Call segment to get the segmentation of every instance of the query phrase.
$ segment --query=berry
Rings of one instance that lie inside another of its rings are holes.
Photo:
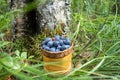
[[[47,46],[46,45],[45,50],[48,50],[48,52],[50,48]]]
[[[54,41],[53,45],[55,46],[53,47],[57,47],[59,45],[59,41]]]
[[[61,46],[64,45],[63,40],[60,40],[59,42]]]
[[[58,46],[57,49],[61,49],[61,46]]]
[[[63,40],[64,40],[64,36],[60,36],[60,39]]]
[[[49,41],[47,44],[47,46],[52,47],[53,45],[53,41]]]
[[[47,45],[42,45],[42,48],[45,49],[45,46]]]
[[[71,41],[69,39],[65,39],[67,40],[64,40],[64,44],[69,45],[71,45]]]
[[[65,45],[61,46],[60,50],[62,51],[66,49]]]
[[[54,36],[55,40],[60,40],[60,36],[58,35],[56,35]]]
[[[61,49],[56,49],[56,52],[59,52],[60,50]]]
[[[67,50],[70,46],[71,45],[65,45],[65,46]]]
[[[67,40],[71,40],[68,38],[64,39]]]
[[[53,47],[51,48],[50,49],[51,52],[55,52],[55,47]]]
[[[52,41],[52,39],[50,38],[46,38],[45,40],[45,44],[46,44],[50,41]]]
[[[55,38],[53,36],[52,41],[55,41]]]
[[[46,45],[43,45],[42,48],[46,50],[47,50],[51,49]]]

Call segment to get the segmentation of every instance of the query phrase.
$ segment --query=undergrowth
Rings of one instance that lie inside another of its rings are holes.
[[[119,80],[120,78],[120,48],[120,17],[119,4],[120,4],[119,0],[105,0],[107,1],[101,0],[72,0],[72,17],[73,19],[70,28],[71,31],[69,35],[68,35],[74,43],[74,47],[73,48],[74,50],[72,62],[73,62],[73,68],[69,74],[61,77],[55,78],[48,76],[48,74],[53,74],[44,72],[43,67],[43,63],[40,49],[40,45],[43,40],[48,36],[44,34],[35,35],[37,36],[26,38],[13,40],[9,39],[13,33],[9,32],[13,30],[10,24],[11,23],[11,19],[10,14],[11,16],[14,12],[15,15],[16,11],[11,12],[11,11],[3,9],[3,6],[0,6],[0,58],[0,80],[5,80],[10,76],[14,77],[15,78],[13,79],[18,78],[21,80],[73,80],[92,80],[96,79],[103,80],[109,79],[115,80]],[[0,3],[3,3],[5,7],[8,7],[7,3],[3,1],[0,1]],[[54,31],[52,35],[56,34]]]

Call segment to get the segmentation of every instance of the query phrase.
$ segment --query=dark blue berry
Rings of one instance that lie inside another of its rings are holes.
[[[56,52],[59,52],[60,50],[61,49],[56,49]]]
[[[58,35],[56,35],[54,36],[55,40],[60,40],[60,36]]]
[[[46,38],[45,40],[45,44],[46,44],[50,41],[52,41],[52,38]]]
[[[53,45],[53,41],[49,41],[47,44],[47,46],[52,47]]]
[[[46,45],[41,46],[43,47],[43,49],[47,50],[51,49]]]
[[[51,52],[55,52],[55,47],[53,47],[51,48],[50,49]]]
[[[66,49],[70,48],[70,45],[65,45]]]
[[[62,51],[66,49],[65,45],[61,46],[60,50]]]
[[[59,41],[54,41],[53,45],[55,46],[53,47],[57,47],[59,45]]]
[[[59,42],[61,46],[64,45],[63,40],[60,40]]]
[[[67,40],[64,40],[64,44],[67,45],[71,45],[71,41],[69,39],[65,39]]]
[[[65,38],[65,40],[71,40],[69,38]]]
[[[65,39],[64,36],[60,36],[60,39],[63,40]]]
[[[42,45],[42,48],[45,49],[46,45]]]
[[[61,46],[58,46],[57,49],[61,49]]]

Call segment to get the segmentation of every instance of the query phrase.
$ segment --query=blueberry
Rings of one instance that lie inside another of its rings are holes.
[[[46,45],[45,50],[48,50],[48,52],[50,48],[47,46]]]
[[[70,46],[71,45],[65,45],[65,46],[67,50]]]
[[[45,44],[46,44],[50,41],[52,41],[52,39],[48,37],[48,38],[45,39]]]
[[[55,46],[53,47],[57,47],[59,45],[59,41],[54,41],[53,45]]]
[[[63,40],[60,40],[59,42],[61,46],[64,45]]]
[[[60,36],[58,35],[56,35],[54,36],[55,40],[60,40]]]
[[[60,50],[62,51],[66,49],[65,45],[61,46]]]
[[[66,41],[70,41],[70,39],[69,38],[65,38]]]
[[[43,49],[47,50],[51,49],[46,45],[41,46],[43,47]]]
[[[51,52],[55,52],[55,47],[53,47],[51,48],[50,49]]]
[[[56,52],[59,52],[60,50],[61,49],[56,49]]]
[[[67,40],[64,40],[64,44],[69,45],[71,45],[71,41],[69,39],[65,39]]]
[[[49,41],[47,44],[47,46],[52,47],[53,45],[53,41]]]
[[[42,48],[45,49],[46,45],[42,45]]]
[[[64,36],[60,36],[60,39],[63,40],[65,39]]]
[[[66,40],[63,40],[63,43],[66,44]]]
[[[61,46],[58,46],[57,49],[61,49]]]

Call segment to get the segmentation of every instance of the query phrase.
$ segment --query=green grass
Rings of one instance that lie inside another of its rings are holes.
[[[71,33],[72,34],[68,35],[72,40],[74,43],[73,63],[74,67],[77,62],[83,63],[82,64],[82,65],[75,68],[73,67],[72,71],[67,75],[61,77],[55,78],[53,78],[46,75],[51,74],[53,73],[45,73],[43,69],[43,65],[44,65],[41,57],[41,53],[39,49],[40,42],[47,36],[45,35],[39,35],[30,38],[31,43],[27,44],[26,43],[28,42],[23,39],[24,41],[19,40],[14,43],[11,41],[6,41],[3,37],[3,35],[6,35],[5,30],[13,29],[12,28],[10,24],[11,23],[11,19],[10,15],[19,13],[19,10],[13,11],[5,10],[4,11],[3,6],[0,6],[0,41],[0,72],[0,80],[5,80],[6,76],[13,75],[22,80],[74,80],[92,80],[97,79],[104,80],[108,79],[113,80],[119,80],[120,78],[120,48],[120,16],[119,9],[120,7],[116,4],[120,4],[117,0],[72,0],[72,16],[73,18],[72,23],[70,29],[71,29]],[[80,54],[84,54],[89,52],[90,56],[91,57],[84,58],[86,57],[80,57]],[[4,1],[0,1],[0,3],[3,3],[5,7],[8,7]],[[15,55],[8,55],[10,54],[14,53],[13,54]],[[30,46],[29,48],[27,47]]]

